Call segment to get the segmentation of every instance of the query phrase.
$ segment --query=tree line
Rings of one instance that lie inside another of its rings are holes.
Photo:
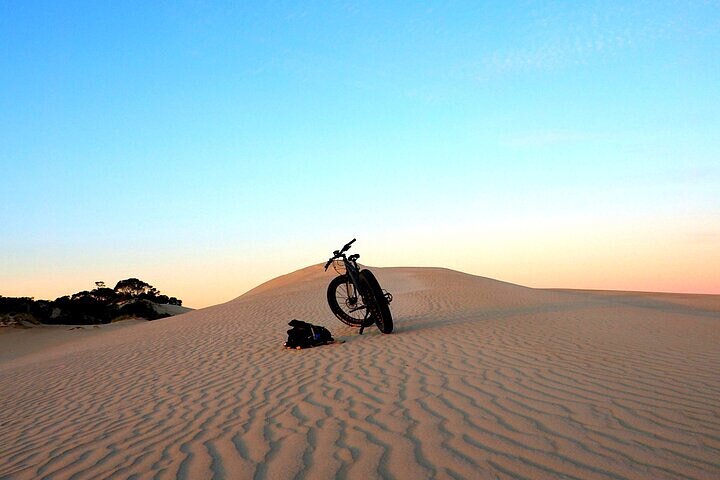
[[[117,282],[114,288],[107,287],[104,282],[96,282],[96,289],[84,291],[52,300],[35,300],[31,297],[0,297],[0,315],[20,316],[44,324],[64,324],[83,325],[109,323],[116,318],[125,316],[140,317],[150,320],[171,316],[167,313],[159,313],[154,305],[165,304],[182,306],[182,300],[165,295],[149,284],[136,278],[130,278]]]

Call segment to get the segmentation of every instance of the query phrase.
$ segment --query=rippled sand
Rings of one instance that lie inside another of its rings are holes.
[[[129,325],[67,341],[22,355],[18,353],[0,359],[0,478],[269,478],[360,478],[504,478],[639,479],[720,478],[720,296],[536,290],[443,269],[416,268],[373,268],[381,284],[394,294],[395,334],[383,335],[372,327],[361,337],[333,317],[325,302],[325,287],[332,276],[316,265],[274,280],[230,302],[169,319]],[[293,317],[325,325],[346,343],[299,351],[282,349],[288,322]],[[6,346],[9,336],[0,334],[0,347]]]

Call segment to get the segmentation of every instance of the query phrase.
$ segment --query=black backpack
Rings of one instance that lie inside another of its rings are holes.
[[[319,345],[324,345],[335,341],[329,331],[324,327],[315,325],[295,319],[288,323],[292,328],[287,331],[288,338],[284,345],[287,348],[307,348]]]

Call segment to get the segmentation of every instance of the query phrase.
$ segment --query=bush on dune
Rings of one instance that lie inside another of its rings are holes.
[[[60,297],[53,301],[43,300],[35,300],[30,297],[0,297],[0,315],[9,316],[20,314],[28,315],[45,324],[63,324],[84,325],[109,323],[118,317],[125,316],[141,317],[150,320],[171,316],[166,313],[158,313],[154,306],[156,304],[182,305],[182,300],[162,294],[156,288],[136,278],[130,278],[118,282],[113,289],[106,287],[104,282],[96,282],[97,288],[90,291],[81,291],[69,296]]]

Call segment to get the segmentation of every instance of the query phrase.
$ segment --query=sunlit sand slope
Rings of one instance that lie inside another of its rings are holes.
[[[443,269],[374,268],[380,283],[394,294],[395,334],[385,335],[370,327],[362,337],[333,318],[325,302],[325,287],[332,275],[316,265],[274,280],[230,302],[169,319],[135,325],[48,349],[44,354],[16,355],[0,364],[0,478],[273,478],[400,478],[639,479],[720,478],[720,302],[713,296],[682,297],[628,293],[536,290]],[[288,323],[293,317],[325,325],[346,343],[299,351],[281,349]]]

